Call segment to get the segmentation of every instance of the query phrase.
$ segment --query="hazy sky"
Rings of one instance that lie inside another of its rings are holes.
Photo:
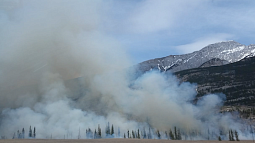
[[[98,21],[97,24],[99,31],[116,40],[123,46],[132,58],[134,63],[141,62],[145,60],[166,56],[173,54],[182,54],[192,52],[200,49],[209,44],[222,41],[230,40],[234,40],[242,44],[246,44],[247,45],[255,43],[254,37],[255,35],[255,0],[90,0],[95,5],[99,5],[96,10],[92,10],[98,12],[97,18],[89,17],[93,20]],[[39,9],[28,4],[30,0],[24,0],[21,2],[18,0],[0,0],[0,25],[5,25],[4,21],[9,18],[10,19],[19,12],[20,7],[27,11],[31,11],[32,14]],[[74,5],[67,8],[75,10],[81,1],[73,0]],[[46,3],[50,1],[40,1],[41,4]],[[78,13],[82,15],[83,11],[79,9]],[[86,10],[85,17],[89,14]],[[4,15],[7,10],[8,16]],[[88,9],[85,5],[84,9]]]

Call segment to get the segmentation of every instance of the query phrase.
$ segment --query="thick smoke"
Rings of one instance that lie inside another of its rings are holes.
[[[103,2],[98,0],[78,1],[61,0],[49,1],[8,1],[2,0],[0,4],[0,95],[0,134],[11,138],[16,131],[25,128],[27,135],[29,126],[35,126],[37,131],[37,138],[77,138],[80,129],[81,138],[85,138],[85,130],[90,127],[93,131],[100,125],[103,130],[108,123],[114,124],[115,131],[120,128],[121,136],[129,130],[148,128],[157,129],[164,132],[176,126],[186,133],[191,133],[195,131],[200,131],[200,139],[208,138],[207,131],[213,132],[219,136],[220,130],[226,132],[230,129],[239,130],[242,139],[249,137],[243,132],[241,123],[234,122],[231,115],[219,115],[219,110],[223,103],[222,98],[216,95],[207,95],[200,99],[196,105],[192,104],[196,94],[195,85],[188,83],[181,83],[172,75],[166,75],[153,71],[136,78],[131,66],[130,60],[119,43],[104,32],[101,19],[105,19]]]

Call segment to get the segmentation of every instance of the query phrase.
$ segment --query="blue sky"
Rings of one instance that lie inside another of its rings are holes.
[[[229,40],[234,40],[242,44],[246,44],[247,45],[255,43],[255,1],[253,0],[133,0],[129,1],[127,0],[119,1],[111,1],[108,13],[109,18],[106,25],[109,25],[107,31],[121,42],[137,63],[149,59],[167,56],[173,54],[183,54],[198,50],[211,43]]]
[[[174,54],[183,54],[192,52],[200,49],[209,44],[222,41],[230,40],[234,40],[242,44],[250,45],[255,43],[255,0],[86,0],[82,1],[78,0],[74,0],[70,1],[66,0],[58,1],[60,0],[50,1],[44,0],[40,1],[24,0],[0,0],[0,26],[10,25],[10,21],[18,21],[21,19],[27,19],[28,23],[34,23],[28,17],[38,17],[43,14],[42,10],[47,12],[47,8],[52,5],[56,9],[47,16],[51,16],[60,9],[66,9],[72,12],[69,16],[77,17],[76,22],[83,18],[86,19],[84,23],[97,26],[97,30],[111,38],[119,42],[133,60],[135,64],[150,59],[162,57]],[[62,17],[54,17],[57,19]],[[67,3],[67,5],[63,4],[61,3]]]

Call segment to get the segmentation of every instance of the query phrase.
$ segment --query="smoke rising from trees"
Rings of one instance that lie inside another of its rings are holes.
[[[195,130],[207,132],[208,128],[219,135],[220,130],[227,132],[231,129],[239,131],[239,139],[246,138],[246,134],[242,134],[242,125],[233,121],[231,115],[222,115],[217,112],[223,104],[222,98],[217,95],[207,95],[200,99],[195,106],[192,102],[196,95],[195,85],[188,83],[180,83],[176,77],[152,71],[137,78],[133,70],[129,68],[132,64],[131,60],[118,42],[105,33],[103,26],[104,7],[100,0],[86,1],[31,1],[1,1],[0,16],[0,92],[0,135],[5,135],[10,139],[16,130],[31,126],[36,126],[36,138],[61,138],[69,136],[75,137],[81,134],[81,138],[85,138],[85,129],[90,128],[94,131],[100,123],[102,128],[109,122],[120,129],[120,135],[132,130],[153,128],[162,131],[168,131],[176,126],[182,131],[191,132]]]

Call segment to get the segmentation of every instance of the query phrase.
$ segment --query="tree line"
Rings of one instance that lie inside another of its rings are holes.
[[[99,124],[98,123],[98,127],[94,130],[87,128],[86,131],[85,138],[90,139],[112,138],[122,138],[127,139],[131,138],[140,139],[159,139],[180,140],[192,140],[200,138],[198,137],[202,137],[205,139],[206,134],[208,140],[213,139],[218,139],[220,142],[223,138],[223,140],[227,140],[227,134],[228,136],[229,141],[240,141],[239,138],[238,133],[236,130],[232,130],[232,129],[227,132],[219,131],[219,133],[210,132],[209,127],[207,133],[204,131],[202,132],[198,130],[192,130],[188,132],[182,131],[178,128],[176,126],[172,129],[163,132],[158,130],[152,129],[150,126],[147,131],[144,127],[143,130],[138,129],[136,130],[128,130],[122,134],[124,136],[121,136],[120,132],[120,128],[118,126],[118,129],[116,133],[113,123],[110,127],[110,125],[109,121],[105,128],[104,135],[103,137],[102,134],[102,130]],[[24,127],[21,131],[19,130],[13,134],[13,139],[35,138],[36,138],[36,127],[32,128],[30,125],[27,136]],[[80,128],[78,133],[77,140],[81,138]],[[253,130],[251,131],[252,135],[253,135]],[[51,137],[52,139],[52,134]]]
[[[26,138],[25,134],[25,130],[24,127],[21,131],[17,130],[17,135],[15,131],[12,138],[13,139],[22,139]],[[36,138],[36,128],[34,127],[32,132],[32,127],[30,126],[28,134],[28,138]]]

